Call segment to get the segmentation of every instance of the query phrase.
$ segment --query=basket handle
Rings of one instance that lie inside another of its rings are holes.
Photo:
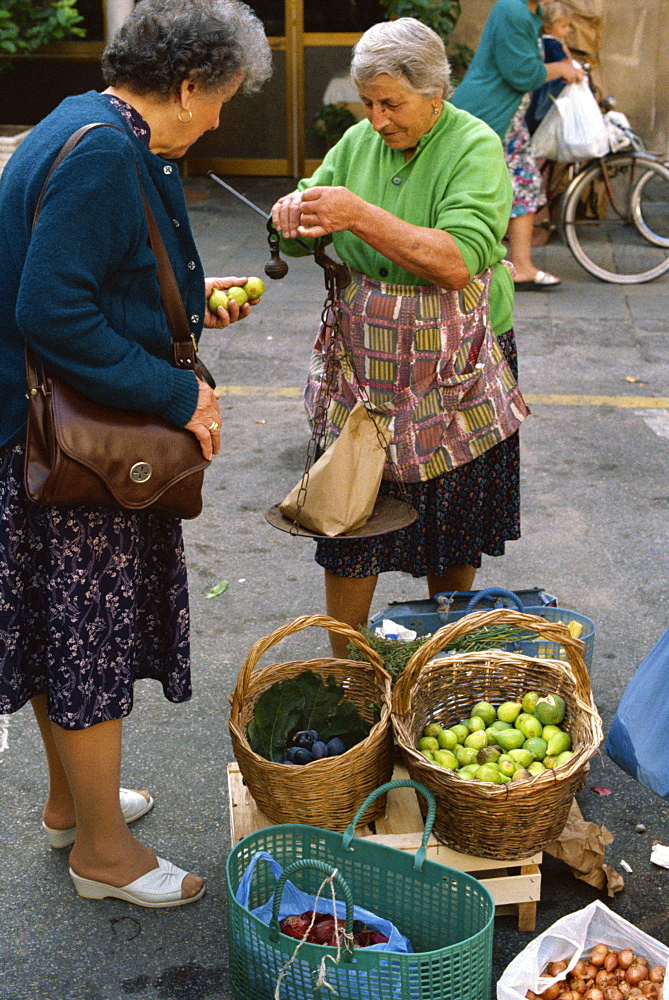
[[[274,894],[272,916],[269,926],[269,938],[275,943],[278,939],[280,930],[278,916],[284,888],[286,883],[295,873],[308,868],[318,871],[329,877],[333,877],[344,899],[346,910],[346,917],[344,947],[344,962],[351,962],[353,958],[352,938],[354,915],[354,905],[351,890],[341,873],[326,862],[317,859],[303,858],[292,863],[284,870],[278,880]]]
[[[546,639],[557,643],[564,648],[576,683],[577,694],[583,701],[588,701],[590,696],[590,682],[583,656],[585,645],[581,640],[573,638],[565,626],[547,621],[537,616],[506,609],[492,609],[494,610],[473,612],[440,629],[413,654],[396,682],[393,693],[393,710],[395,714],[405,715],[409,709],[411,689],[418,679],[424,666],[450,642],[465,635],[474,630],[487,625],[505,624],[533,632]]]
[[[491,606],[495,599],[501,599],[510,602],[509,607],[513,606],[520,612],[524,612],[524,607],[522,603],[515,593],[507,589],[499,587],[490,587],[483,589],[474,595],[470,600],[465,609],[465,613],[469,613],[476,610],[478,604],[482,601],[490,601]]]
[[[252,646],[246,659],[239,672],[232,702],[232,714],[240,713],[245,700],[252,672],[262,655],[281,640],[310,626],[319,626],[346,637],[360,649],[374,669],[378,681],[383,685],[390,680],[390,676],[385,669],[381,658],[366,641],[359,631],[326,615],[301,616],[292,622],[277,629],[269,635],[260,639]]]
[[[436,813],[436,802],[435,797],[431,790],[423,784],[412,779],[397,779],[386,783],[371,792],[360,806],[352,820],[342,836],[342,848],[349,851],[351,842],[355,836],[355,829],[362,817],[368,809],[379,797],[396,788],[409,787],[423,795],[427,802],[428,808],[420,847],[416,852],[414,858],[414,869],[421,872],[426,858],[427,843],[431,835]]]

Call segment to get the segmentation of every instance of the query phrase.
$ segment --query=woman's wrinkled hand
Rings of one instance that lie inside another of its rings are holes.
[[[237,285],[242,286],[246,283],[248,277],[211,277],[205,279],[205,317],[204,324],[205,328],[223,329],[249,315],[252,306],[258,303],[259,299],[250,300],[240,307],[234,299],[229,300],[228,310],[220,306],[217,313],[213,313],[209,307],[209,298],[215,289],[227,289]]]
[[[218,402],[219,396],[207,383],[200,381],[197,406],[191,418],[184,427],[195,435],[199,442],[205,459],[210,461],[214,454],[218,454],[220,450],[220,432],[221,416]]]
[[[313,239],[341,231],[352,230],[357,216],[364,208],[364,201],[344,187],[314,187],[301,192],[294,192],[280,199],[273,205],[272,218],[275,228],[287,238],[306,237]]]
[[[293,239],[297,237],[300,220],[302,197],[302,192],[293,192],[277,200],[271,210],[272,222],[276,230],[285,237]]]

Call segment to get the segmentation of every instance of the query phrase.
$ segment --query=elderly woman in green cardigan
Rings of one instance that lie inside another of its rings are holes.
[[[402,497],[405,489],[419,516],[413,525],[382,537],[318,542],[316,559],[325,569],[327,613],[355,627],[367,622],[379,572],[400,571],[427,578],[429,593],[470,589],[482,554],[502,555],[505,541],[519,536],[518,428],[527,412],[514,380],[513,285],[501,242],[508,220],[512,192],[499,139],[488,126],[448,103],[449,69],[442,39],[415,18],[402,18],[370,27],[355,48],[350,72],[367,114],[327,154],[318,170],[275,204],[271,212],[286,253],[304,254],[307,240],[323,236],[352,268],[353,279],[344,296],[344,336],[356,362],[357,376],[374,403],[392,405],[393,400],[413,393],[414,406],[401,436],[393,440],[401,482],[387,466],[382,493]],[[497,357],[511,398],[493,403],[493,386],[479,386],[484,404],[477,410],[486,432],[448,405],[444,386],[460,347],[453,319],[473,288],[483,292],[478,302],[496,335],[490,353]],[[327,330],[320,328],[305,397],[309,416],[313,416],[322,386],[320,378],[329,344]],[[343,365],[333,395],[337,412],[348,412],[363,393],[355,378],[348,378]],[[346,655],[346,641],[331,635],[334,655]],[[477,275],[485,275],[481,284],[469,284]]]
[[[40,360],[92,401],[156,414],[194,434],[207,458],[218,452],[220,419],[217,394],[190,371],[172,366],[172,340],[161,298],[138,177],[153,211],[181,293],[193,338],[198,339],[203,327],[221,328],[248,315],[248,304],[212,314],[206,303],[212,288],[237,284],[240,278],[206,278],[194,242],[176,160],[207,130],[217,128],[221,108],[240,88],[256,91],[269,74],[271,55],[261,22],[238,0],[141,0],[102,55],[106,89],[68,98],[36,126],[5,167],[0,183],[0,566],[0,713],[14,712],[30,700],[41,731],[49,773],[49,790],[43,813],[44,834],[52,848],[71,848],[68,868],[77,893],[88,898],[116,897],[146,907],[178,906],[202,897],[204,880],[161,858],[132,835],[128,827],[154,805],[150,793],[120,788],[122,720],[132,709],[134,680],[155,678],[171,702],[184,702],[191,697],[188,596],[180,521],[171,517],[140,511],[45,507],[29,501],[22,483],[27,406],[23,354],[26,341]],[[91,130],[52,173],[34,230],[31,224],[43,182],[61,146],[81,126],[100,122],[115,126]]]

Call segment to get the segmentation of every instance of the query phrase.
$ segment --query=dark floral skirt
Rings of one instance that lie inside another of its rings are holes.
[[[413,524],[399,531],[363,539],[317,542],[316,561],[332,574],[344,577],[365,577],[392,571],[406,572],[416,577],[426,576],[429,571],[442,577],[450,567],[459,565],[480,566],[482,554],[497,556],[504,554],[505,542],[520,537],[519,435],[515,434],[471,461],[427,482],[403,484],[410,503],[420,516]],[[514,334],[513,330],[499,336],[500,345],[513,372],[517,377],[517,359]],[[382,481],[380,494],[403,499],[402,488],[397,482]]]
[[[65,729],[82,729],[102,721],[122,718],[132,710],[134,680],[151,677],[161,683],[167,700],[180,703],[191,697],[187,580],[180,521],[150,513],[86,508],[64,509],[41,506],[29,500],[23,486],[23,445],[0,447],[0,714],[14,712],[37,694],[46,693],[49,718]]]

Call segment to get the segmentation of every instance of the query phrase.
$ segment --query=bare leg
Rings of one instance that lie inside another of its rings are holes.
[[[54,740],[52,724],[47,714],[46,696],[41,694],[30,700],[40,731],[46,755],[49,778],[49,790],[42,818],[48,827],[57,830],[68,830],[76,825],[76,815],[74,802],[68,781]],[[143,790],[139,792],[148,802],[150,798],[149,792]]]
[[[46,696],[42,694],[31,699],[32,708],[39,726],[47,761],[49,780],[49,787],[47,799],[43,812],[43,821],[53,829],[65,830],[75,826],[76,822],[75,807],[69,784],[53,739],[52,724],[47,715]]]
[[[80,730],[66,730],[51,722],[51,741],[47,737],[47,760],[54,747],[75,804],[77,835],[70,856],[70,865],[75,872],[83,877],[120,887],[128,884],[158,866],[155,853],[132,836],[121,811],[119,795],[122,733],[122,720],[111,720]],[[182,882],[182,894],[185,899],[198,893],[204,881],[190,873]]]
[[[531,255],[534,221],[535,215],[531,214],[517,216],[510,219],[508,227],[509,257],[516,269],[515,281],[533,280],[538,270],[532,261]]]
[[[378,576],[355,578],[342,577],[332,574],[326,570],[325,576],[326,609],[329,616],[347,624],[355,629],[360,625],[367,625],[372,600],[377,582]],[[347,649],[348,641],[346,637],[330,632],[330,642],[334,657],[348,659]]]
[[[436,593],[454,591],[467,591],[471,590],[474,580],[476,572],[476,568],[465,564],[450,567],[445,576],[438,576],[430,570],[427,575],[430,598],[434,597]]]

